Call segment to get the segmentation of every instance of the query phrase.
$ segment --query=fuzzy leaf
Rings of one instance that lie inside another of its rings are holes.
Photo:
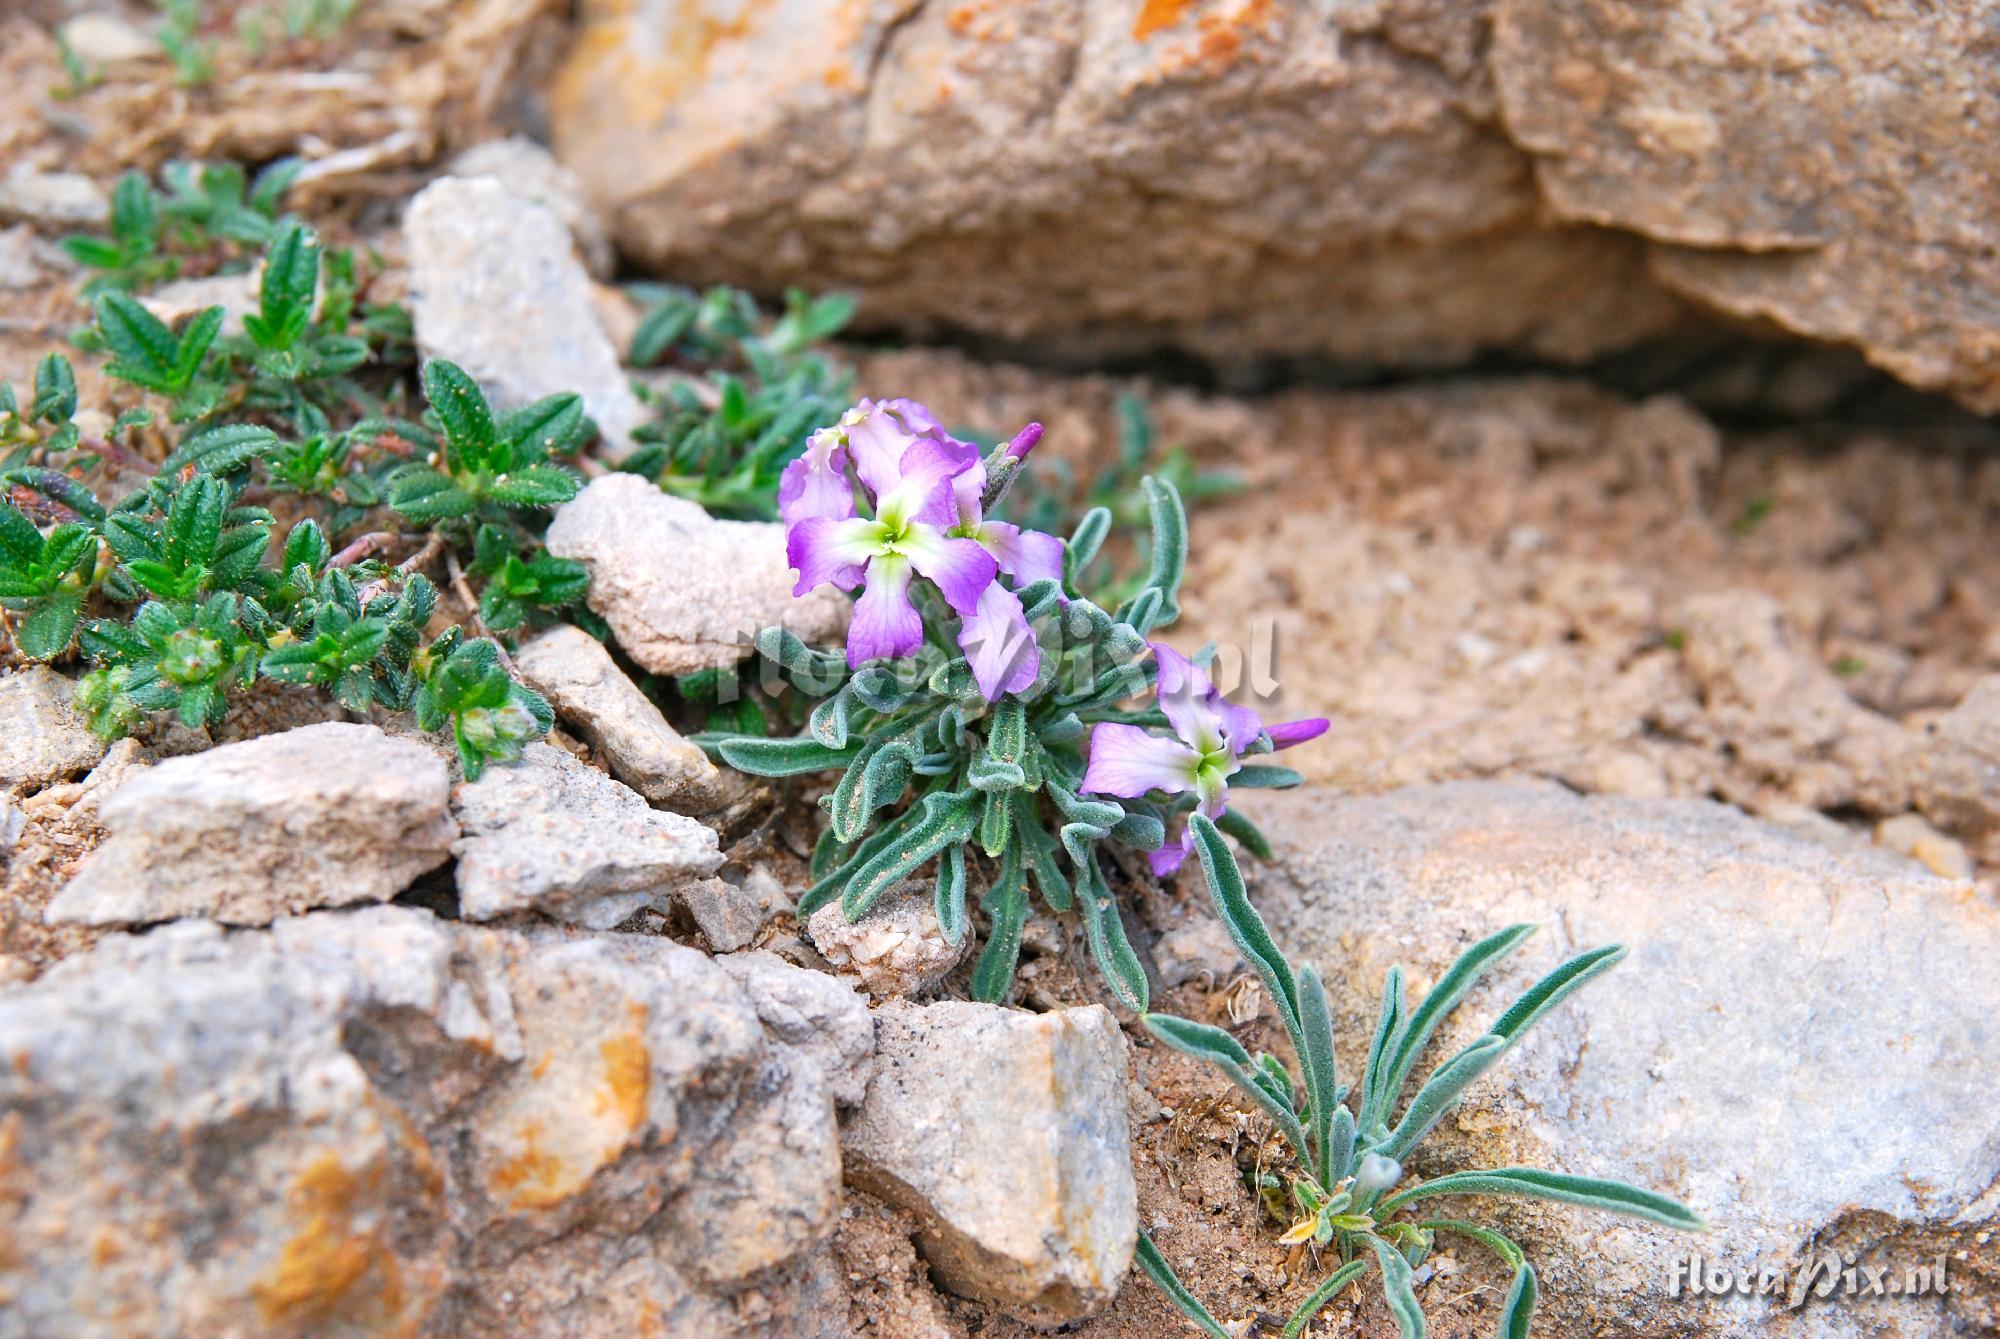
[[[961,845],[951,845],[939,856],[934,898],[934,909],[940,931],[947,943],[955,945],[961,942],[967,927],[965,848]]]
[[[471,377],[455,364],[442,359],[433,359],[424,366],[422,378],[426,398],[439,420],[453,448],[463,457],[466,464],[476,466],[484,463],[495,441],[496,428],[487,400]]]
[[[1133,1258],[1149,1280],[1165,1294],[1179,1310],[1211,1339],[1231,1339],[1231,1334],[1183,1284],[1148,1235],[1141,1229]]]
[[[1517,1167],[1455,1173],[1433,1179],[1386,1198],[1375,1213],[1380,1221],[1411,1202],[1448,1195],[1471,1194],[1505,1195],[1573,1204],[1642,1219],[1685,1231],[1704,1231],[1705,1224],[1682,1204],[1666,1196],[1618,1181],[1568,1175],[1531,1168]]]
[[[1337,1073],[1330,1008],[1320,977],[1314,965],[1306,964],[1298,975],[1302,1033],[1305,1044],[1300,1056],[1310,1107],[1310,1118],[1320,1183],[1331,1188],[1341,1176],[1336,1167],[1347,1160],[1348,1150],[1335,1147],[1334,1112],[1339,1106]]]
[[[544,465],[531,465],[496,476],[486,487],[485,494],[493,500],[508,506],[525,507],[545,507],[558,505],[575,497],[580,487],[576,476],[559,467]]]
[[[1196,812],[1188,820],[1195,849],[1201,861],[1219,919],[1276,1004],[1296,1051],[1304,1052],[1296,981],[1289,965],[1272,940],[1264,921],[1248,898],[1238,866],[1213,821]]]
[[[972,997],[979,1002],[1002,1003],[1014,977],[1028,905],[1024,871],[1018,846],[1008,846],[1004,854],[1000,877],[981,901],[989,919],[988,937],[973,971]]]
[[[1536,932],[1533,924],[1521,923],[1507,927],[1468,948],[1439,979],[1412,1014],[1386,1070],[1383,1082],[1387,1101],[1392,1102],[1400,1092],[1410,1070],[1438,1023],[1452,1011],[1486,971]]]
[[[1292,769],[1278,766],[1262,765],[1246,765],[1241,767],[1227,779],[1231,788],[1290,788],[1303,784],[1304,776]]]
[[[267,428],[245,423],[226,423],[205,428],[185,438],[177,449],[162,462],[159,472],[170,475],[190,465],[205,474],[227,474],[276,448],[281,443],[277,434]]]
[[[844,768],[860,754],[860,745],[838,750],[830,749],[817,741],[803,737],[774,739],[738,737],[720,740],[716,747],[723,760],[738,770],[761,776],[786,776]]]
[[[1399,1162],[1403,1161],[1417,1144],[1458,1101],[1466,1087],[1495,1064],[1508,1047],[1504,1038],[1489,1034],[1473,1042],[1444,1063],[1424,1084],[1389,1137],[1376,1151]],[[1393,1092],[1385,1101],[1383,1117],[1388,1117],[1387,1103],[1393,1102]]]
[[[1538,982],[1508,1009],[1490,1030],[1511,1043],[1515,1042],[1542,1017],[1581,987],[1618,964],[1629,951],[1623,945],[1608,945],[1580,954],[1561,965]]]
[[[67,650],[76,628],[83,598],[79,592],[62,592],[45,598],[30,614],[15,626],[17,644],[22,654],[33,660],[42,661],[53,660]]]
[[[1144,1013],[1149,1000],[1149,987],[1143,968],[1126,935],[1116,903],[1093,856],[1083,861],[1075,889],[1090,948],[1104,978],[1121,1004],[1135,1012]]]
[[[1425,1339],[1427,1331],[1424,1316],[1415,1295],[1413,1270],[1407,1258],[1398,1250],[1381,1238],[1371,1233],[1364,1237],[1375,1254],[1382,1273],[1383,1294],[1402,1339]]]
[[[1297,1339],[1305,1333],[1306,1328],[1322,1309],[1350,1283],[1367,1269],[1367,1261],[1359,1260],[1347,1263],[1330,1275],[1304,1300],[1287,1321],[1279,1339]]]
[[[976,792],[934,792],[924,798],[917,822],[853,874],[841,899],[843,912],[850,923],[858,920],[884,892],[949,846],[961,844],[970,837],[977,820]]]

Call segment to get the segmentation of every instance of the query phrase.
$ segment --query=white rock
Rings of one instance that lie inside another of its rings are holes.
[[[700,748],[687,741],[615,663],[604,645],[578,627],[562,624],[536,637],[516,652],[515,665],[523,679],[548,699],[558,714],[601,753],[612,772],[650,801],[701,815],[727,803],[735,792]]]
[[[809,919],[807,929],[813,944],[835,969],[856,976],[872,997],[915,996],[935,986],[972,948],[972,935],[964,935],[956,945],[946,940],[935,913],[935,900],[930,885],[922,880],[908,880],[885,893],[860,921],[850,924],[837,900],[818,909]]]
[[[596,315],[589,277],[573,253],[567,228],[552,210],[514,194],[494,179],[443,177],[429,185],[411,202],[405,223],[410,265],[410,295],[417,343],[424,357],[445,358],[463,367],[500,408],[513,408],[559,392],[579,392],[614,458],[632,450],[631,432],[646,416]]]
[[[550,553],[584,563],[592,571],[588,606],[607,620],[623,651],[650,673],[673,674],[731,666],[752,652],[754,635],[766,627],[783,624],[808,641],[828,641],[844,631],[849,601],[827,591],[799,599],[791,594],[794,580],[785,555],[784,527],[774,523],[716,520],[694,502],[670,496],[636,474],[611,473],[594,480],[572,501],[559,507],[545,539]]]
[[[75,686],[70,679],[38,664],[0,677],[0,791],[47,784],[91,767],[106,753],[107,743],[91,734],[81,716],[71,707]]]
[[[600,279],[609,278],[615,265],[615,256],[594,207],[587,201],[574,174],[560,164],[546,148],[525,137],[515,136],[477,145],[462,152],[450,163],[450,174],[462,178],[492,177],[514,196],[540,204],[552,211],[570,230],[591,274]]]
[[[259,310],[260,271],[235,274],[221,274],[175,281],[140,295],[141,305],[168,326],[215,305],[224,308],[222,334],[235,335],[243,333],[243,318]]]
[[[1126,1273],[1136,1241],[1137,1215],[1127,1120],[1125,1043],[1113,1018],[1101,1005],[1037,1015],[961,1001],[922,1006],[895,1000],[876,1010],[876,1070],[864,1103],[841,1130],[849,1182],[912,1212],[919,1220],[918,1245],[943,1287],[990,1303],[1035,1325],[1058,1325],[1093,1313],[1110,1303]]]
[[[59,31],[62,40],[87,69],[95,70],[165,58],[157,38],[112,14],[89,12],[80,14],[64,23]]]
[[[430,748],[390,737],[372,726],[329,721],[167,760],[122,783],[102,804],[99,815],[110,836],[46,910],[49,923],[138,924],[202,915],[230,924],[257,925],[313,907],[387,901],[448,857],[456,828],[446,811],[449,784],[444,763]]]
[[[25,162],[16,164],[0,183],[0,218],[14,218],[37,224],[92,228],[104,225],[109,219],[109,198],[93,178],[77,173],[38,171]]]
[[[478,780],[459,784],[451,801],[462,834],[454,846],[461,915],[476,921],[529,910],[594,929],[609,929],[643,906],[661,902],[677,885],[709,873],[722,863],[715,832],[691,818],[651,809],[636,792],[552,746],[534,742],[516,763],[489,766]]]

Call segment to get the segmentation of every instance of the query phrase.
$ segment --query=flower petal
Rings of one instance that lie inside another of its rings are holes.
[[[851,457],[862,482],[878,499],[895,488],[902,475],[900,464],[909,447],[924,436],[942,434],[936,419],[924,406],[906,399],[879,401],[863,399],[841,419]]]
[[[1006,692],[1024,692],[1034,681],[1040,665],[1040,647],[1026,620],[1020,599],[997,582],[990,583],[980,595],[975,612],[962,620],[958,641],[983,695],[990,703],[998,700]]]
[[[779,504],[781,519],[789,525],[808,518],[818,517],[839,520],[850,518],[855,514],[852,487],[846,475],[847,456],[843,435],[838,428],[826,428],[811,434],[805,453],[785,467],[780,479]]]
[[[850,668],[881,657],[898,657],[912,654],[923,642],[922,618],[906,596],[911,573],[908,561],[900,555],[888,554],[873,559],[867,566],[865,591],[855,604],[848,631],[847,656]]]
[[[1123,798],[1136,798],[1155,790],[1176,794],[1192,789],[1199,756],[1180,741],[1149,734],[1138,726],[1114,722],[1097,723],[1091,734],[1089,762],[1080,790]]]
[[[992,585],[997,575],[997,563],[980,545],[970,539],[948,538],[933,526],[913,522],[896,546],[918,572],[938,587],[954,610],[964,617],[973,616],[983,592]]]
[[[847,591],[862,583],[864,565],[881,550],[878,523],[862,519],[837,520],[814,516],[794,524],[787,533],[787,559],[799,575],[792,594],[800,597],[825,584]]]
[[[1200,752],[1208,753],[1226,747],[1233,756],[1241,753],[1256,737],[1262,727],[1261,718],[1254,710],[1228,702],[1214,687],[1206,672],[1165,643],[1151,643],[1159,669],[1156,696],[1160,707],[1182,739]]]
[[[982,500],[987,477],[983,461],[976,458],[972,464],[953,478],[952,483],[955,505],[955,526],[969,534],[977,534],[983,518]]]
[[[943,436],[918,438],[905,452],[898,464],[898,477],[894,487],[878,494],[877,515],[897,527],[912,520],[939,527],[951,526],[959,520],[954,488],[955,476],[979,464],[976,446]]]
[[[1174,874],[1192,852],[1192,831],[1184,826],[1178,843],[1169,841],[1156,850],[1145,854],[1155,877],[1164,879]]]
[[[1273,724],[1265,727],[1265,732],[1270,736],[1274,750],[1282,749],[1306,742],[1327,732],[1330,724],[1328,718],[1303,718],[1297,720]]]
[[[978,532],[979,541],[997,559],[1000,569],[1022,586],[1043,579],[1059,580],[1063,577],[1065,542],[1054,536],[1005,523],[993,522],[980,526]]]

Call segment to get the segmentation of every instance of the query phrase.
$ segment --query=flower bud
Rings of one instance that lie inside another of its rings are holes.
[[[1372,1152],[1362,1156],[1355,1178],[1357,1186],[1363,1190],[1377,1192],[1389,1189],[1399,1181],[1402,1171],[1401,1164],[1394,1159]]]

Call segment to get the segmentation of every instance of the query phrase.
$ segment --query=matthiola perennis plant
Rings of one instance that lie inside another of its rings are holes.
[[[1199,666],[1148,638],[1176,618],[1187,536],[1180,496],[1169,483],[1145,480],[1151,550],[1139,592],[1110,612],[1081,596],[1072,583],[1106,538],[1112,515],[1101,507],[1087,514],[1067,542],[996,519],[998,508],[1042,429],[1033,424],[986,455],[949,436],[921,404],[862,401],[812,440],[783,476],[779,501],[800,596],[825,585],[859,592],[843,655],[813,649],[779,628],[760,635],[759,652],[801,691],[824,695],[798,738],[711,734],[701,741],[731,766],[770,777],[840,771],[823,802],[830,821],[815,850],[802,915],[838,898],[849,920],[859,919],[884,892],[934,860],[936,916],[954,943],[968,933],[974,890],[991,926],[972,982],[977,999],[1001,1000],[1013,978],[1032,885],[1052,911],[1077,911],[1106,982],[1127,1007],[1144,1009],[1148,985],[1111,897],[1105,842],[1147,854],[1161,872],[1177,867],[1188,847],[1185,833],[1169,839],[1170,827],[1196,809],[1260,852],[1263,838],[1226,805],[1227,786],[1296,785],[1297,773],[1244,760],[1319,733],[1322,721],[1265,727],[1255,712],[1225,701]],[[1158,683],[1157,705],[1143,698]]]
[[[1344,1085],[1337,1077],[1329,1002],[1321,978],[1310,963],[1294,972],[1247,896],[1236,862],[1209,818],[1198,813],[1188,822],[1218,917],[1269,993],[1298,1062],[1298,1081],[1276,1056],[1251,1054],[1225,1029],[1169,1015],[1147,1014],[1143,1023],[1163,1044],[1215,1065],[1271,1120],[1296,1162],[1287,1179],[1260,1170],[1256,1186],[1273,1213],[1291,1221],[1281,1243],[1330,1253],[1333,1267],[1284,1324],[1281,1339],[1297,1339],[1325,1305],[1373,1265],[1402,1339],[1423,1339],[1427,1325],[1415,1294],[1415,1274],[1439,1233],[1463,1237],[1493,1251],[1515,1274],[1499,1315],[1500,1339],[1527,1339],[1537,1295],[1538,1278],[1517,1244],[1493,1229],[1456,1219],[1405,1212],[1424,1200],[1500,1194],[1585,1206],[1694,1232],[1702,1221],[1672,1198],[1623,1183],[1522,1167],[1460,1171],[1405,1185],[1403,1168],[1417,1146],[1457,1104],[1467,1087],[1494,1066],[1538,1020],[1626,956],[1622,945],[1597,948],[1566,961],[1530,988],[1477,1039],[1435,1068],[1406,1105],[1400,1098],[1432,1034],[1486,972],[1533,933],[1532,925],[1512,925],[1470,947],[1411,1010],[1400,967],[1388,972],[1379,1019],[1358,1082]],[[1233,1333],[1184,1287],[1154,1243],[1142,1231],[1137,1256],[1142,1269],[1206,1335],[1224,1339]]]

